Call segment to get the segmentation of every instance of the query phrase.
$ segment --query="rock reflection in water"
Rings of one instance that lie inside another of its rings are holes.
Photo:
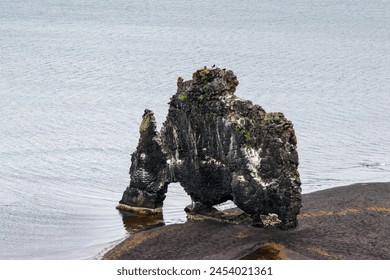
[[[129,212],[122,211],[118,211],[121,213],[122,217],[123,224],[125,228],[129,233],[133,233],[152,228],[163,226],[165,225],[162,213],[157,213],[153,215],[141,214]]]

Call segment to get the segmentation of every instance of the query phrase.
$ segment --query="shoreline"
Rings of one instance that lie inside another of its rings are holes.
[[[359,183],[346,186],[337,187],[303,194],[303,206],[298,217],[299,224],[297,228],[284,231],[270,227],[266,228],[254,228],[245,223],[236,224],[205,220],[199,221],[189,221],[183,224],[175,224],[154,228],[136,233],[118,244],[104,255],[102,259],[254,259],[381,259],[390,259],[390,183]]]

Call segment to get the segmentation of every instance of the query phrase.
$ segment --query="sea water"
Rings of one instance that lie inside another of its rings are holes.
[[[234,1],[206,0],[190,1],[150,0],[78,0],[0,0],[0,259],[75,259],[98,258],[106,250],[131,233],[125,229],[121,215],[115,208],[129,182],[130,154],[135,150],[139,136],[138,127],[145,108],[154,110],[160,128],[167,113],[169,97],[176,92],[177,76],[189,79],[195,70],[212,65],[233,70],[240,81],[236,94],[264,107],[268,111],[281,111],[293,122],[297,135],[303,193],[357,182],[390,181],[390,1],[352,0],[252,0]],[[186,221],[183,209],[191,201],[178,184],[171,184],[164,207],[164,219],[166,224]]]

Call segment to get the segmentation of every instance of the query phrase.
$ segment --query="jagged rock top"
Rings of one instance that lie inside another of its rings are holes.
[[[179,77],[177,82],[178,90],[178,94],[185,91],[197,93],[198,92],[206,91],[213,95],[213,93],[221,94],[228,93],[234,93],[236,88],[239,83],[237,79],[232,70],[221,69],[217,68],[213,69],[204,68],[193,73],[192,80],[187,81],[183,82],[183,78]]]

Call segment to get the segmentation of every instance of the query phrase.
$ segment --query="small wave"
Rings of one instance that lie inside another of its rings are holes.
[[[390,166],[390,163],[385,163],[375,162],[371,163],[363,162],[358,164],[361,166],[366,167],[377,167]]]

